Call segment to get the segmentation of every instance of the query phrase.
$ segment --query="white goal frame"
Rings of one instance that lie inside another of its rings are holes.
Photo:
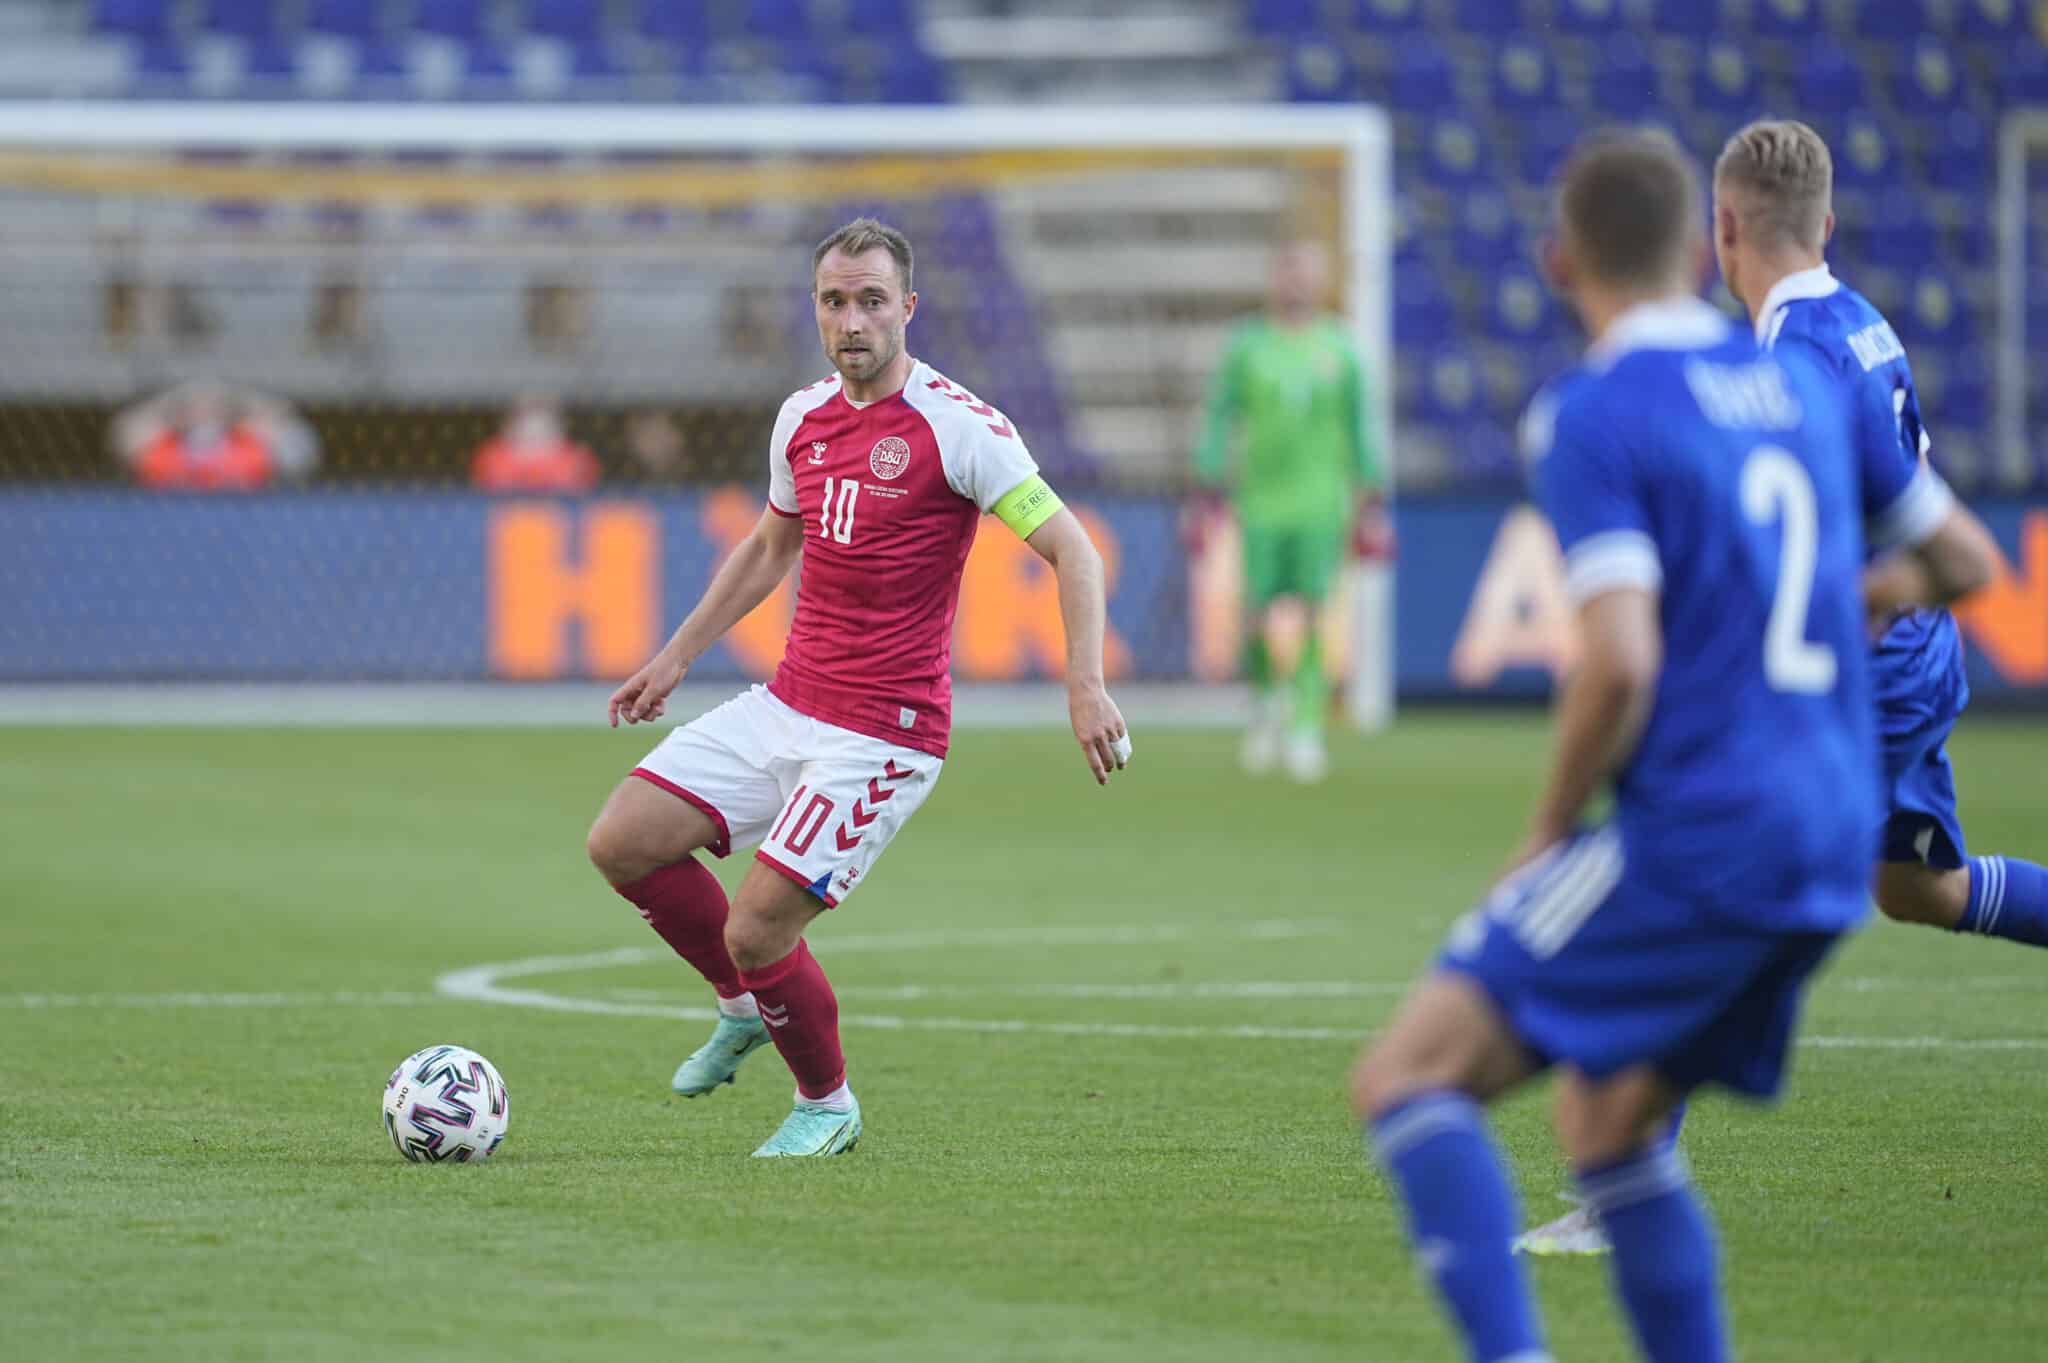
[[[724,106],[481,104],[361,104],[224,102],[0,101],[0,149],[91,152],[213,145],[265,150],[364,148],[482,152],[543,147],[569,151],[746,151],[787,154],[960,152],[1032,149],[1138,148],[1186,152],[1212,148],[1234,152],[1334,150],[1342,157],[1345,298],[1355,338],[1375,383],[1373,416],[1391,491],[1397,462],[1393,439],[1392,294],[1393,205],[1391,119],[1374,105],[1228,106]],[[1393,643],[1390,594],[1383,571],[1359,599],[1382,604],[1361,611],[1354,638],[1352,715],[1363,727],[1380,728],[1391,718]]]

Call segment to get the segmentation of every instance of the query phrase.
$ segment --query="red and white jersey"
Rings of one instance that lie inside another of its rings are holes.
[[[903,391],[859,406],[845,398],[837,375],[800,390],[783,403],[771,438],[769,505],[778,514],[803,519],[805,530],[797,602],[785,653],[770,691],[798,712],[856,732],[943,757],[950,729],[950,648],[962,572],[982,514],[1039,470],[1008,419],[922,362],[916,362]]]

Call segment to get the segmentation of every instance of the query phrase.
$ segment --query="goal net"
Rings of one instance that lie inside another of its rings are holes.
[[[1182,562],[1173,517],[1209,376],[1229,324],[1260,306],[1271,250],[1303,234],[1326,242],[1340,267],[1333,303],[1351,317],[1372,373],[1388,376],[1388,134],[1371,110],[1092,110],[192,105],[0,105],[0,288],[11,303],[0,393],[0,591],[19,605],[0,627],[0,678],[567,678],[613,674],[687,609],[718,556],[758,511],[766,434],[780,397],[825,373],[805,296],[810,246],[839,222],[868,211],[905,229],[919,252],[913,350],[1011,416],[1046,469],[1116,547],[1118,664],[1128,675],[1182,677],[1226,670],[1234,621]],[[968,678],[1056,675],[1058,652],[1029,563],[972,569],[959,668]],[[773,602],[754,639],[706,659],[705,676],[758,674],[774,655]]]

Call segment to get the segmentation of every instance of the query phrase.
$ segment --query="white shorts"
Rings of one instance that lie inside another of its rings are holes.
[[[734,848],[760,844],[755,857],[833,907],[852,892],[935,785],[944,759],[851,731],[802,714],[759,685],[670,733],[633,772],[705,812],[717,825],[720,839],[709,849],[722,859]]]

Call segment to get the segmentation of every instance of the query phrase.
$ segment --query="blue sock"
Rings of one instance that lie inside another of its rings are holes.
[[[1970,859],[1971,888],[1968,906],[1956,930],[2003,938],[2037,946],[2048,946],[2048,868],[2029,862],[1998,856],[1983,856]]]
[[[1662,1140],[1648,1150],[1609,1165],[1579,1173],[1580,1191],[1599,1215],[1613,1247],[1613,1276],[1645,1357],[1653,1363],[1726,1363],[1729,1355],[1717,1281],[1716,1252],[1713,1231],[1691,1188],[1689,1172],[1681,1153]]]
[[[1524,1270],[1510,1250],[1520,1220],[1515,1200],[1478,1106],[1462,1094],[1439,1090],[1414,1097],[1371,1123],[1369,1141],[1405,1205],[1411,1238],[1418,1260],[1429,1271],[1467,1343],[1474,1363],[1551,1363]]]

